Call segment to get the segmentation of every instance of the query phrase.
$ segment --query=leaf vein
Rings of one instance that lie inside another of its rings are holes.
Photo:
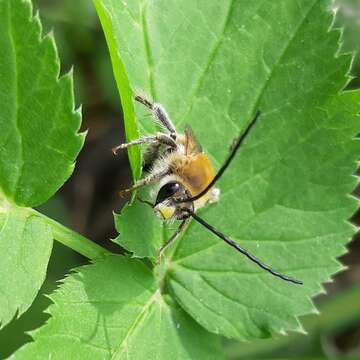
[[[249,304],[245,304],[239,301],[238,299],[236,300],[229,295],[227,294],[223,291],[219,289],[208,280],[201,274],[200,275],[201,277],[206,284],[216,292],[220,294],[225,298],[230,301],[244,308],[249,320],[252,320],[253,323],[256,324],[256,322],[252,316],[248,309],[252,309],[259,312],[278,319],[282,320],[280,317],[275,314],[271,314],[267,311],[264,309],[258,307],[252,306]]]
[[[9,38],[13,49],[14,63],[14,81],[15,101],[14,106],[15,112],[14,110],[15,117],[14,122],[15,128],[19,136],[20,156],[20,164],[18,172],[17,180],[15,181],[14,188],[15,192],[18,187],[21,177],[24,165],[24,151],[22,139],[22,134],[20,130],[19,121],[19,87],[18,80],[19,82],[18,73],[18,62],[17,49],[15,39],[14,30],[12,22],[12,12],[11,1],[7,2],[8,6],[9,22]]]
[[[299,23],[291,37],[289,39],[280,55],[278,59],[273,66],[264,84],[260,89],[259,95],[257,97],[255,101],[255,103],[251,113],[253,113],[258,109],[261,99],[272,79],[274,75],[276,70],[281,63],[286,54],[293,42],[296,38],[300,29],[301,29],[305,22],[308,16],[314,8],[315,6],[319,1],[320,0],[315,0],[306,12],[304,16]]]
[[[126,335],[117,348],[116,348],[112,358],[113,359],[119,358],[118,355],[121,354],[123,348],[127,351],[128,346],[127,345],[128,339],[129,339],[136,328],[145,318],[148,310],[152,304],[156,301],[159,296],[161,296],[159,290],[157,290],[149,299],[144,305],[142,310],[138,315],[129,329]]]
[[[217,54],[218,50],[219,50],[223,40],[223,36],[225,32],[231,17],[235,0],[231,0],[228,9],[222,29],[220,32],[218,39],[210,53],[208,60],[206,64],[202,73],[199,77],[198,81],[192,94],[189,101],[189,104],[183,115],[180,116],[176,126],[180,126],[185,120],[187,116],[191,111],[193,107],[195,100],[195,95],[199,92],[209,70],[211,65]]]
[[[140,16],[142,28],[143,39],[144,43],[145,53],[147,61],[149,74],[148,73],[149,79],[149,85],[150,95],[153,101],[156,101],[155,85],[153,73],[154,69],[154,65],[152,57],[151,49],[150,44],[148,29],[147,30],[146,12],[148,4],[148,1],[145,1],[140,11]]]
[[[211,312],[220,317],[227,322],[238,335],[239,335],[239,332],[235,325],[228,319],[224,317],[220,313],[216,312],[213,308],[209,307],[206,303],[200,302],[196,296],[187,288],[177,279],[173,276],[172,275],[172,280],[185,290],[195,301],[201,304],[201,306],[202,306]],[[179,302],[180,303],[181,303],[180,299],[175,294],[175,297],[177,297]],[[184,309],[187,309],[185,308],[187,307],[183,306]]]

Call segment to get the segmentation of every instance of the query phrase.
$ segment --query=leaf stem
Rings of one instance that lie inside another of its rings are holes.
[[[54,239],[84,256],[90,259],[98,259],[111,254],[111,252],[92,241],[80,234],[70,229],[54,220],[39,212],[33,209],[29,210],[36,215],[42,218],[45,222],[51,226],[53,234]]]

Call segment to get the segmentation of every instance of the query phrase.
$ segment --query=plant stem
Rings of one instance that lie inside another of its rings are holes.
[[[106,249],[98,245],[94,242],[90,240],[78,233],[68,228],[54,220],[44,215],[33,209],[31,209],[31,212],[42,218],[45,222],[51,226],[53,234],[54,239],[84,256],[90,259],[96,259],[101,258],[112,253]]]

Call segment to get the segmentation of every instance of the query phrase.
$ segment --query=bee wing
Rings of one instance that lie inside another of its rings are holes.
[[[202,152],[202,147],[196,138],[192,129],[190,125],[186,125],[185,128],[184,134],[185,134],[185,149],[186,154],[197,154]]]

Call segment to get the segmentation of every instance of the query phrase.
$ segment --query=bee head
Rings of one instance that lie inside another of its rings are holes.
[[[190,216],[188,210],[193,210],[194,207],[193,202],[180,203],[179,200],[184,199],[191,197],[190,192],[180,183],[175,181],[171,181],[164,184],[160,189],[157,196],[154,208],[155,212],[157,216],[164,220],[182,220]]]

